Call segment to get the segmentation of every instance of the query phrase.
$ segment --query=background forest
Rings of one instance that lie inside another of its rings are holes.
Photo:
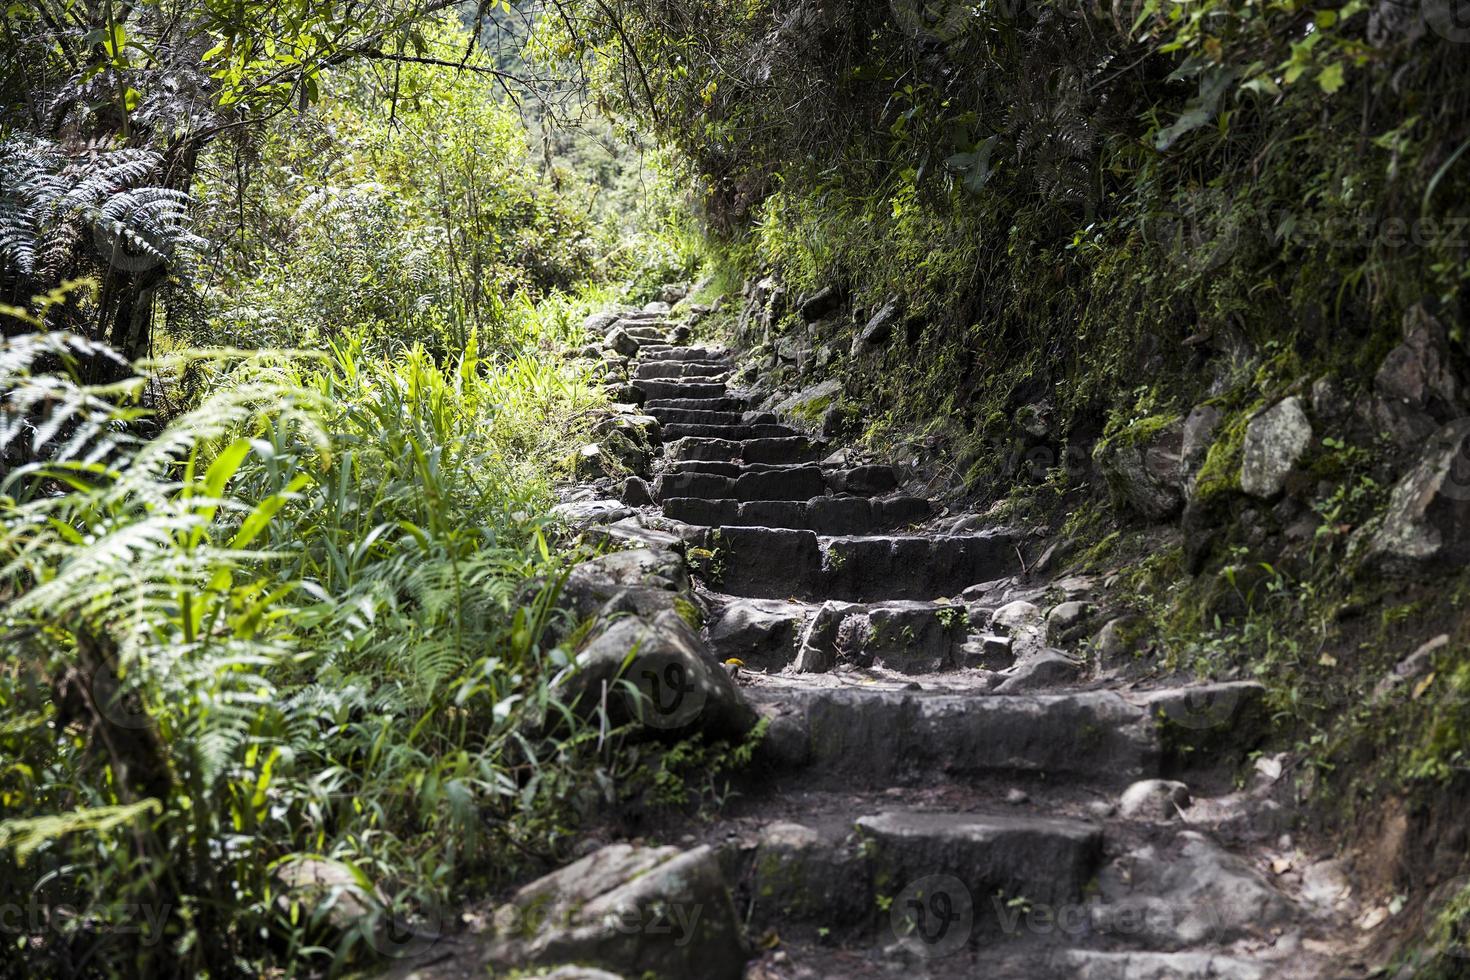
[[[902,348],[886,358],[839,357],[821,368],[843,382],[836,433],[931,462],[955,498],[1021,511],[1065,510],[1079,551],[1130,558],[1176,661],[1205,667],[1250,656],[1325,774],[1363,761],[1336,789],[1349,810],[1373,787],[1413,783],[1453,801],[1470,746],[1464,698],[1411,706],[1403,719],[1335,709],[1384,664],[1323,661],[1300,630],[1380,590],[1333,578],[1355,530],[1384,507],[1402,439],[1329,446],[1317,474],[1332,485],[1308,561],[1260,566],[1236,484],[1244,419],[1267,401],[1326,377],[1350,398],[1365,391],[1416,304],[1441,321],[1461,362],[1470,260],[1470,34],[1453,2],[1229,0],[998,3],[585,0],[524,4],[36,0],[7,6],[0,42],[0,599],[0,904],[26,911],[0,969],[20,975],[328,972],[393,954],[384,932],[409,935],[458,901],[564,857],[579,815],[606,801],[637,763],[618,735],[567,720],[552,740],[525,736],[562,709],[546,692],[566,666],[555,593],[577,552],[559,547],[548,509],[606,399],[587,363],[563,356],[597,305],[656,298],[659,284],[706,274],[713,294],[773,275],[792,296],[832,285],[861,315],[902,301]],[[1198,502],[1180,517],[1201,548],[1127,552],[1137,510],[1063,463],[1077,447],[1138,446],[1206,398],[1224,414]],[[328,857],[372,896],[361,927],[327,949],[300,905],[280,899],[292,866]],[[1461,580],[1383,611],[1380,636],[1414,615],[1463,620]],[[780,384],[798,375],[777,353],[801,326],[791,303],[749,345]],[[1018,422],[1028,410],[1047,417],[1041,442]],[[1442,683],[1470,690],[1462,663]],[[1044,447],[1045,466],[1014,463]]]

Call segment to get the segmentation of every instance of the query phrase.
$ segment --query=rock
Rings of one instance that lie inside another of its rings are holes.
[[[1148,520],[1161,521],[1173,517],[1183,506],[1180,454],[1183,426],[1177,420],[1161,429],[1146,441],[1138,443],[1119,437],[1101,442],[1095,447],[1093,456],[1114,500]]]
[[[1100,900],[1090,905],[1095,932],[1128,937],[1130,942],[1167,950],[1204,945],[1224,945],[1246,936],[1263,934],[1289,917],[1292,904],[1266,882],[1244,859],[1230,854],[1197,832],[1181,831],[1167,849],[1149,845],[1123,855],[1104,868],[1098,879]]]
[[[277,901],[286,908],[295,905],[301,906],[305,919],[314,925],[324,925],[338,932],[346,932],[380,908],[382,903],[374,888],[361,874],[342,862],[323,858],[304,857],[282,863],[270,873],[278,894]]]
[[[672,307],[670,303],[662,301],[654,301],[645,305],[642,309],[643,313],[655,316],[666,316],[672,311]]]
[[[666,610],[649,621],[630,616],[599,625],[575,658],[576,671],[552,684],[554,694],[579,713],[590,718],[605,702],[610,723],[615,726],[637,721],[647,733],[675,739],[699,732],[713,738],[738,738],[755,725],[755,714],[698,634],[673,610]],[[627,683],[614,687],[620,679]]]
[[[575,962],[638,977],[708,977],[717,980],[739,980],[748,955],[738,919],[716,855],[707,845],[686,852],[674,847],[643,847],[615,843],[521,889],[493,915],[493,934],[482,953],[487,966],[499,971],[532,965]]]
[[[1409,567],[1429,563],[1461,564],[1470,559],[1470,419],[1459,419],[1441,428],[1428,443],[1415,467],[1395,485],[1383,523],[1369,544],[1369,556],[1391,566]]]
[[[690,293],[690,283],[670,283],[662,286],[660,292],[660,299],[662,303],[672,305],[686,298]]]
[[[871,858],[875,881],[906,884],[939,872],[950,876],[959,890],[955,900],[970,898],[979,914],[993,916],[998,908],[986,899],[998,893],[1024,896],[1034,902],[1053,904],[1075,901],[1092,876],[1102,849],[1102,834],[1098,827],[1084,821],[1018,814],[992,815],[913,812],[887,812],[858,818],[856,830]]]
[[[752,880],[751,893],[755,901],[751,919],[757,926],[776,925],[785,931],[792,922],[815,921],[823,923],[857,921],[872,910],[868,874],[861,851],[801,824],[778,821],[761,829],[749,874]]]
[[[604,457],[602,444],[590,443],[579,448],[575,454],[573,466],[575,475],[582,478],[596,478],[612,475],[614,469],[610,460]]]
[[[1311,443],[1313,431],[1299,397],[1294,396],[1284,399],[1251,419],[1246,429],[1240,478],[1242,490],[1246,493],[1261,498],[1275,497],[1284,488],[1288,474],[1296,465]]]
[[[897,474],[893,467],[881,465],[867,465],[829,471],[826,476],[827,484],[833,492],[862,496],[879,496],[897,489],[899,482]]]
[[[1145,693],[1142,698],[1150,713],[1158,722],[1165,749],[1176,765],[1232,764],[1257,746],[1269,728],[1264,686],[1255,681],[1221,681],[1158,689]]]
[[[995,689],[996,693],[1009,694],[1068,684],[1076,681],[1082,672],[1080,666],[1058,650],[1046,649],[1021,662],[1006,672],[1006,680]]]
[[[1075,637],[1083,626],[1091,610],[1091,606],[1084,601],[1070,600],[1058,604],[1048,612],[1046,620],[1046,631],[1048,642],[1058,645]]]
[[[767,667],[778,670],[794,661],[809,607],[781,600],[737,599],[722,608],[711,617],[708,630],[710,644],[718,659],[738,658],[751,667]]]
[[[1312,410],[1315,416],[1322,419],[1336,420],[1345,417],[1352,407],[1342,393],[1338,385],[1332,378],[1324,376],[1314,382],[1310,391]]]
[[[1072,949],[1063,951],[1057,966],[1064,967],[1066,972],[1058,975],[1080,980],[1264,980],[1276,974],[1260,964],[1214,952],[1128,952]]]
[[[847,426],[848,413],[840,403],[836,403],[829,406],[822,416],[819,433],[825,439],[833,439],[840,435]]]
[[[966,644],[966,654],[963,666],[994,671],[1005,671],[1015,664],[1015,655],[1012,648],[1013,641],[1010,637],[987,633]]]
[[[1149,779],[1134,783],[1123,793],[1119,801],[1119,811],[1123,817],[1131,819],[1156,820],[1170,820],[1179,816],[1179,811],[1191,805],[1192,801],[1185,783],[1161,779]]]
[[[623,483],[620,495],[623,502],[631,507],[639,507],[650,506],[655,503],[651,489],[647,481],[639,477],[631,477]]]
[[[840,307],[842,303],[842,297],[840,291],[833,286],[829,285],[800,300],[800,313],[804,322],[811,323],[820,320]]]
[[[597,335],[605,335],[609,330],[620,318],[620,313],[613,311],[606,311],[593,314],[585,319],[582,327],[587,333]]]
[[[854,356],[860,353],[866,348],[875,347],[884,343],[890,338],[901,316],[901,297],[893,296],[873,315],[865,326],[854,339],[851,352]]]
[[[632,516],[633,511],[619,501],[604,499],[597,499],[559,504],[550,509],[552,515],[574,526],[585,526],[612,523]]]
[[[1051,431],[1053,407],[1049,401],[1043,401],[1026,405],[1018,409],[1014,418],[1015,423],[1022,431],[1031,436],[1038,439],[1046,437]]]
[[[1141,650],[1145,626],[1141,618],[1133,616],[1123,616],[1107,621],[1093,640],[1093,645],[1098,653],[1100,664],[1105,668],[1111,668],[1129,660]]]
[[[641,347],[640,343],[621,327],[617,327],[607,335],[606,344],[608,348],[628,357],[635,355]]]
[[[630,612],[644,616],[654,616],[673,607],[676,596],[690,588],[688,572],[682,558],[674,552],[648,549],[635,549],[610,553],[577,565],[569,574],[562,590],[560,604],[577,622],[598,613]]]
[[[1194,407],[1184,421],[1181,437],[1180,453],[1181,479],[1186,480],[1203,463],[1223,415],[1222,410],[1217,406],[1205,404]]]
[[[831,406],[842,391],[841,383],[833,378],[806,388],[777,402],[771,410],[780,415],[787,416],[795,416],[798,420],[813,424],[817,423],[829,406]]]
[[[1012,650],[1018,659],[1023,659],[1041,650],[1045,644],[1044,620],[1040,608],[1029,602],[1018,600],[999,607],[991,617],[990,628],[1012,638]]]
[[[1460,389],[1450,366],[1450,359],[1444,327],[1424,309],[1423,304],[1417,304],[1405,312],[1402,327],[1405,341],[1388,353],[1374,378],[1374,389],[1385,397],[1414,410],[1455,414]]]

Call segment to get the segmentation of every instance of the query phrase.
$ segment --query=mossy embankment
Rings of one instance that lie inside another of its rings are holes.
[[[953,503],[1048,529],[1064,561],[1104,573],[1142,615],[1151,639],[1140,648],[1159,669],[1262,678],[1271,688],[1281,743],[1292,750],[1301,791],[1324,826],[1349,822],[1374,841],[1388,812],[1411,815],[1374,885],[1418,901],[1465,862],[1465,847],[1421,847],[1448,801],[1463,797],[1470,730],[1466,568],[1456,561],[1407,566],[1370,560],[1374,533],[1432,433],[1466,413],[1465,281],[1470,275],[1470,53],[1446,24],[1383,4],[1255,6],[1212,0],[1186,11],[1148,2],[1104,11],[1062,1],[996,9],[909,4],[773,8],[697,6],[684,44],[632,11],[617,24],[625,74],[601,76],[614,108],[640,119],[670,145],[699,192],[719,287],[744,291],[722,325],[753,353],[771,387],[798,388],[836,378],[843,393],[822,411],[827,431],[914,463]],[[1252,419],[1291,398],[1311,434],[1272,493],[1248,494],[1241,479]],[[1441,634],[1449,638],[1394,675],[1415,649]],[[844,304],[810,303],[825,287]],[[1401,388],[1428,378],[1417,402]]]

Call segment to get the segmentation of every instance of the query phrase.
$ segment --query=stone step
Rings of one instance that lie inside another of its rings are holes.
[[[770,599],[727,598],[713,603],[705,624],[710,645],[721,661],[736,657],[750,669],[775,673],[792,666],[803,672],[826,672],[841,664],[887,669],[912,676],[957,669],[971,625],[967,608],[959,604],[903,600],[864,604],[829,602],[819,604]]]
[[[1050,817],[896,809],[842,818],[823,813],[770,823],[734,859],[741,909],[747,909],[755,929],[795,924],[844,927],[891,936],[923,926],[931,943],[939,933],[934,919],[914,921],[918,910],[953,924],[960,946],[976,935],[994,934],[1014,918],[1005,916],[1010,900],[1024,899],[1033,904],[1055,907],[1079,901],[1102,860],[1103,831],[1091,822]]]
[[[736,425],[741,424],[778,424],[778,418],[774,413],[750,411],[716,411],[696,409],[677,409],[657,407],[644,409],[644,411],[664,424]]]
[[[689,410],[743,413],[750,410],[750,398],[737,395],[728,395],[723,398],[711,399],[707,398],[697,399],[666,398],[646,399],[642,406],[643,410],[649,414],[664,410]]]
[[[729,395],[726,385],[722,382],[638,380],[632,382],[632,386],[641,394],[643,400],[663,399],[710,400],[723,399]]]
[[[666,344],[648,344],[640,346],[639,357],[640,362],[684,361],[699,361],[706,362],[730,360],[730,353],[721,348],[689,347]]]
[[[694,378],[724,380],[731,370],[728,364],[697,361],[659,361],[639,361],[633,376],[635,380],[648,380]]]
[[[667,325],[659,322],[650,322],[648,323],[630,323],[620,324],[621,328],[630,336],[642,342],[658,342],[669,343],[672,339]]]
[[[928,499],[916,497],[879,498],[816,496],[806,500],[751,500],[663,497],[663,512],[668,518],[689,524],[713,527],[726,526],[746,526],[805,529],[824,535],[860,535],[902,527],[926,520],[933,512]]]
[[[685,461],[689,460],[755,463],[792,463],[813,462],[826,453],[825,443],[800,436],[782,438],[765,438],[746,440],[731,440],[703,437],[686,437],[667,444],[665,448],[666,456],[670,461]]]
[[[677,481],[685,477],[719,477],[733,482],[719,483],[704,481],[687,483],[690,492],[672,492],[666,495],[735,499],[764,499],[805,500],[829,493],[857,496],[881,496],[897,489],[899,481],[896,469],[888,466],[864,466],[848,468],[807,463],[785,464],[745,463],[731,461],[694,459],[669,462],[660,476],[670,478],[669,486],[672,491],[687,486]],[[758,492],[751,494],[751,483],[741,481],[745,476],[760,476]],[[818,484],[808,469],[821,472],[822,483]],[[792,478],[797,482],[787,482],[781,474],[800,474]]]
[[[1111,787],[1124,787],[1139,779],[1156,775],[1163,755],[1159,731],[1151,713],[1112,691],[1017,695],[954,694],[832,687],[757,688],[746,688],[747,698],[771,723],[759,754],[774,769],[802,773],[803,784],[880,788],[891,785],[927,783],[1023,773],[1076,777]]]
[[[818,465],[804,465],[767,468],[743,467],[737,464],[694,461],[685,465],[711,468],[713,472],[703,469],[672,469],[657,477],[654,484],[655,499],[684,498],[722,499],[740,501],[771,500],[807,500],[827,493],[829,489],[826,472]]]
[[[688,437],[697,437],[735,441],[792,437],[800,434],[790,426],[778,423],[720,425],[673,423],[662,426],[661,441],[671,442]]]
[[[724,526],[704,533],[704,548],[716,553],[720,578],[711,584],[729,594],[768,598],[829,599],[858,602],[891,599],[931,599],[956,596],[972,584],[1001,578],[1021,571],[1013,534],[1002,530],[963,535],[891,535],[820,537],[813,531],[762,527]]]

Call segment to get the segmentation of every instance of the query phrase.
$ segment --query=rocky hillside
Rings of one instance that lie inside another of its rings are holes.
[[[1281,394],[1238,418],[1208,403],[1133,440],[1100,440],[1083,458],[1096,479],[1102,527],[1066,528],[1065,508],[1046,509],[1042,487],[977,510],[934,461],[846,445],[838,438],[854,399],[832,376],[834,365],[899,353],[904,315],[895,303],[860,317],[832,290],[789,301],[802,326],[777,333],[784,293],[771,281],[750,284],[742,302],[656,304],[597,316],[586,324],[621,412],[582,453],[588,481],[565,491],[560,517],[609,552],[573,571],[564,599],[586,626],[569,701],[640,730],[663,767],[695,750],[697,763],[680,793],[632,798],[594,823],[581,846],[585,857],[485,908],[470,933],[439,942],[432,972],[545,965],[549,977],[1011,977],[1164,978],[1367,977],[1391,962],[1453,975],[1462,947],[1438,916],[1457,902],[1456,878],[1442,857],[1458,844],[1434,810],[1401,797],[1358,800],[1359,835],[1328,819],[1353,810],[1334,796],[1324,748],[1302,740],[1274,677],[1241,666],[1180,662],[1168,616],[1209,577],[1184,572],[1187,534],[1239,535],[1239,514],[1290,564],[1320,539],[1313,463],[1356,415],[1327,382]],[[1451,385],[1436,323],[1421,316],[1385,363],[1377,406],[1439,432],[1409,455],[1382,522],[1349,535],[1351,562],[1409,588],[1422,571],[1456,559],[1458,425],[1429,423]],[[1358,701],[1363,712],[1391,712],[1428,701],[1451,640],[1438,638],[1390,665]],[[1273,597],[1285,572],[1226,574],[1248,617],[1255,588]],[[1056,444],[1044,404],[1017,421],[1038,448]],[[1162,566],[1181,577],[1170,586],[1137,571]],[[1200,488],[1214,472],[1223,486],[1207,506]],[[1345,613],[1341,631],[1377,612]],[[1398,387],[1422,378],[1420,402]],[[1439,840],[1432,862],[1416,849]]]

